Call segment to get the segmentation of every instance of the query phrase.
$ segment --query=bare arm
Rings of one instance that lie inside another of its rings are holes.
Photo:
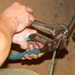
[[[11,25],[11,28],[10,25],[9,27],[10,23],[6,23],[5,21],[0,18],[0,66],[1,66],[7,57],[10,50],[12,38],[14,33],[13,27],[15,27]]]
[[[32,13],[32,10],[29,8],[16,2],[10,6],[5,10],[3,12],[0,16],[0,67],[6,59],[8,55],[10,50],[11,44],[13,37],[14,33],[20,32],[21,31],[26,27],[31,24],[34,20],[34,18],[31,13]],[[25,45],[27,48],[27,43],[25,40]]]

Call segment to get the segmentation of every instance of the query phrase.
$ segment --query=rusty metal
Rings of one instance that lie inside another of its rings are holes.
[[[65,25],[61,23],[59,24],[48,24],[35,20],[31,26],[35,29],[36,29],[47,34],[54,36],[54,37],[58,34],[60,33],[58,32],[63,32],[67,29]]]
[[[62,41],[61,41],[59,49],[63,49],[66,46],[66,43],[67,43],[67,38],[69,34],[72,29],[75,26],[75,24],[72,24],[75,18],[75,13],[71,19],[68,25],[62,24],[61,22],[60,24],[47,24],[36,20],[33,22],[32,27],[42,32],[50,35],[54,37],[53,39],[50,39],[50,37],[49,38],[50,40],[47,41],[45,42],[45,46],[42,48],[42,50],[46,50],[46,51],[49,50],[52,51],[52,50],[55,50],[55,48],[59,41],[62,35]],[[41,42],[45,40],[42,40],[40,39],[41,41],[40,42]],[[74,38],[74,36],[73,37]],[[50,44],[48,45],[48,44]],[[48,47],[46,48],[46,47]],[[42,37],[42,36],[41,36]],[[49,49],[48,49],[49,48]],[[46,49],[47,49],[47,50]]]
[[[35,20],[32,25],[32,27],[42,32],[50,35],[53,36],[53,39],[50,39],[50,36],[49,39],[45,42],[45,46],[41,49],[44,51],[44,50],[47,51],[51,51],[55,50],[55,46],[56,46],[60,38],[59,39],[60,35],[61,35],[65,32],[68,32],[67,26],[61,23],[62,24],[49,24],[51,25],[44,23],[40,22],[36,20]],[[64,37],[63,37],[61,45],[60,45],[59,49],[63,49],[65,47],[67,39],[67,38],[64,34]],[[39,42],[42,42],[42,40],[40,38],[41,41]],[[47,45],[50,44],[50,46]],[[42,37],[42,36],[41,35],[41,37]],[[47,37],[47,36],[46,35],[46,37]],[[57,40],[57,38],[58,38],[58,39]],[[44,40],[43,39],[43,41],[44,41]],[[53,41],[52,42],[52,40],[53,40]],[[56,44],[55,45],[55,43],[56,43]],[[46,49],[46,47],[47,47],[47,48]],[[48,50],[48,48],[49,48],[49,49]]]
[[[58,48],[58,46],[61,40],[61,37],[64,41],[65,38],[62,38],[62,36],[64,35],[60,34],[55,37],[57,38],[51,39],[41,34],[37,33],[38,34],[33,34],[28,37],[33,41],[37,41],[42,43],[43,44],[45,45],[41,48],[40,47],[40,52],[48,52],[53,51]],[[64,45],[65,40],[64,43],[62,40],[61,47],[60,45],[59,49],[65,48],[64,47],[65,43]]]

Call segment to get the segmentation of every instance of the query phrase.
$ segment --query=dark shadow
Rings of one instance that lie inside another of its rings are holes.
[[[56,58],[57,58],[61,59],[65,57],[66,54],[68,54],[68,50],[66,50],[65,48],[61,50],[57,50]]]
[[[72,36],[72,39],[74,43],[75,41],[75,31]]]
[[[9,61],[8,63],[7,59],[0,68],[7,68],[8,66]]]
[[[17,44],[12,43],[11,50],[12,50],[20,52],[24,52],[26,50],[21,49],[19,45]]]

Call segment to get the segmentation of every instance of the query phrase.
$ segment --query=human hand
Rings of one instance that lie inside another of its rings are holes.
[[[34,20],[34,18],[32,14],[33,12],[30,8],[20,4],[16,2],[13,4],[4,11],[1,15],[4,21],[5,20],[8,24],[9,22],[10,28],[12,25],[12,29],[16,32],[13,33],[17,32],[20,32],[21,31],[26,27],[30,25]]]
[[[26,42],[26,38],[31,34],[37,33],[37,31],[30,29],[26,28],[25,30],[21,32],[14,35],[13,38],[13,43],[19,44],[21,48],[26,50],[27,51],[32,50],[36,48],[40,48],[44,46],[42,44],[38,42],[34,42],[32,41]],[[37,55],[32,53],[33,54],[25,54],[23,58],[22,56],[22,60],[27,59],[31,60],[33,57],[35,59],[42,56],[44,54],[42,53],[41,53]]]
[[[44,45],[39,42],[31,41],[28,42],[28,47],[26,51],[32,50],[36,49],[34,50],[42,48],[43,46]],[[42,56],[43,55],[45,54],[43,53],[36,54],[32,53],[30,54],[26,54],[21,58],[22,60],[29,59],[27,60],[36,59]]]
[[[0,61],[1,59],[0,63],[0,67],[6,59],[9,53],[11,45],[11,41],[13,38],[13,42],[18,44],[22,47],[20,48],[27,49],[28,45],[27,47],[27,43],[26,40],[23,40],[27,38],[25,37],[27,37],[31,34],[36,32],[37,31],[28,30],[30,31],[29,33],[27,29],[25,30],[26,27],[30,25],[31,25],[31,24],[34,20],[34,18],[32,14],[32,10],[30,8],[20,4],[16,2],[10,6],[5,10],[1,13],[3,14],[0,14],[0,37],[1,35],[0,42],[1,47],[0,50]],[[18,33],[18,35],[16,34],[13,33]],[[18,39],[18,41],[15,40]],[[23,34],[24,33],[26,34]],[[17,37],[18,36],[20,37]]]
[[[28,49],[30,46],[29,42],[28,45],[26,39],[25,41],[26,37],[27,37],[31,34],[36,33],[36,31],[35,30],[25,29],[25,27],[29,26],[34,20],[34,18],[32,14],[33,12],[30,8],[20,4],[16,2],[13,4],[4,11],[1,15],[3,20],[4,20],[8,23],[10,24],[8,24],[10,28],[11,26],[12,28],[14,32],[14,33],[19,32],[21,33],[19,33],[14,35],[13,38],[13,43],[19,44],[22,49],[27,49],[28,50],[32,49],[32,47],[29,49]],[[30,55],[23,55],[25,56],[21,59],[24,59],[24,57],[28,59],[29,59],[28,56],[32,56],[36,58],[37,55],[32,54]],[[31,44],[33,45],[33,41]],[[36,43],[35,46],[37,46]],[[41,56],[40,54],[39,56]]]
[[[20,4],[16,2],[16,3],[13,4],[4,11],[1,15],[3,20],[7,22],[10,28],[12,28],[14,32],[15,33],[19,32],[19,33],[14,35],[13,38],[13,43],[19,44],[22,49],[32,50],[30,49],[32,49],[31,44],[33,47],[34,42],[31,42],[27,44],[27,41],[25,40],[27,36],[28,37],[31,33],[32,34],[37,32],[35,30],[25,29],[25,27],[29,26],[34,20],[34,18],[32,14],[33,12],[30,8]],[[38,55],[32,54],[28,55],[24,55],[24,57],[22,59],[28,58],[26,59],[36,58],[41,56],[41,54]],[[35,43],[35,47],[39,47],[36,45]]]

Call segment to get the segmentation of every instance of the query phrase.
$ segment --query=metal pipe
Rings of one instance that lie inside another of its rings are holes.
[[[72,24],[75,19],[75,14],[74,14],[71,19],[67,27],[70,32],[71,28],[75,25],[72,25]]]

